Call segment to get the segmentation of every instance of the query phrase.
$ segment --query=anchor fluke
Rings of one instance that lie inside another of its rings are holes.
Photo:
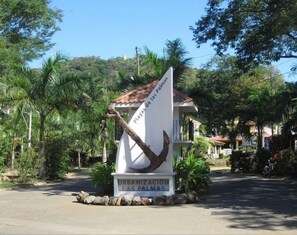
[[[151,153],[146,153],[144,152],[147,157],[147,154],[153,154],[154,156],[150,162],[149,166],[148,166],[144,168],[134,168],[130,167],[130,169],[136,172],[141,173],[148,173],[152,172],[160,166],[166,159],[168,153],[169,147],[170,142],[168,134],[164,131],[163,132],[163,148],[159,155],[158,156],[153,152],[151,150]]]

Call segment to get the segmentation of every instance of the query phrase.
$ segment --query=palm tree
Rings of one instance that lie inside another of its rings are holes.
[[[186,57],[188,53],[182,43],[181,39],[177,38],[179,39],[172,40],[174,41],[167,40],[166,44],[165,53],[166,67],[167,69],[172,66],[174,68],[173,79],[174,84],[177,84],[179,79],[181,78],[181,76],[185,71],[191,64],[191,62],[192,58],[186,58]]]
[[[11,81],[10,86],[7,87],[10,91],[10,96],[14,100],[19,102],[19,104],[26,105],[33,111],[38,113],[39,119],[39,145],[38,150],[41,161],[39,176],[41,179],[45,179],[45,136],[46,126],[45,126],[47,118],[52,115],[57,114],[62,110],[69,107],[74,104],[77,96],[79,95],[80,81],[75,75],[68,75],[62,76],[59,72],[60,65],[67,59],[58,52],[54,57],[48,59],[43,63],[41,71],[33,71],[29,69],[24,69],[20,72],[19,77]]]
[[[39,176],[44,179],[45,175],[45,162],[44,158],[45,154],[45,123],[48,116],[70,107],[74,104],[76,99],[79,95],[80,81],[75,75],[70,75],[62,76],[59,72],[60,65],[67,59],[62,55],[58,53],[52,58],[50,58],[46,61],[43,64],[40,76],[38,76],[33,86],[30,96],[36,110],[39,114],[39,154],[42,159]]]
[[[174,70],[173,77],[174,86],[176,87],[177,84],[181,78],[181,76],[191,64],[192,58],[185,58],[188,53],[182,43],[181,39],[176,39],[172,41],[168,40],[167,39],[166,46],[164,49],[164,53],[162,57],[160,57],[155,53],[154,53],[145,46],[144,64],[146,68],[146,73],[150,74],[150,76],[155,76],[155,78],[160,79],[163,75],[168,69],[168,68],[172,66]]]
[[[166,71],[166,66],[165,59],[160,57],[155,53],[152,51],[147,47],[145,47],[144,50],[145,51],[144,62],[145,66],[149,68],[150,69],[146,70],[146,74],[149,74],[158,78],[161,78]]]

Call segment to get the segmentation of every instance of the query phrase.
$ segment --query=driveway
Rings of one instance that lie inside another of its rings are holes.
[[[0,192],[0,234],[297,234],[297,186],[295,182],[277,178],[267,179],[262,177],[251,175],[232,174],[225,170],[211,172],[213,183],[207,199],[197,204],[174,206],[124,206],[120,207],[112,206],[93,206],[77,203],[74,194],[82,190],[89,192],[95,191],[90,182],[89,176],[78,172],[70,175],[66,181],[26,188],[18,188]]]

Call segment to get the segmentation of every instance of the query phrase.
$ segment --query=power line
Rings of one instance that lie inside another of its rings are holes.
[[[193,58],[201,58],[210,56],[214,56],[216,54],[211,53],[213,54],[208,54],[194,57],[190,57]]]
[[[276,66],[279,66],[287,63],[293,60],[296,60],[296,58],[292,58],[292,59],[287,60],[279,64],[276,64]]]
[[[246,85],[250,86],[259,84],[268,80],[272,80],[273,79],[284,75],[290,73],[290,71],[287,72],[273,76],[259,80],[256,82],[248,84]]]

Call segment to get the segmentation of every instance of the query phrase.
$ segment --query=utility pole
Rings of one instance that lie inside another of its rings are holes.
[[[136,46],[135,48],[136,52],[137,66],[137,74],[139,77],[140,73],[140,66],[139,55],[140,49]]]
[[[101,147],[103,147],[102,152],[102,162],[105,163],[107,162],[107,158],[106,145],[106,120],[103,119],[100,126],[101,128],[101,138],[103,146]]]

